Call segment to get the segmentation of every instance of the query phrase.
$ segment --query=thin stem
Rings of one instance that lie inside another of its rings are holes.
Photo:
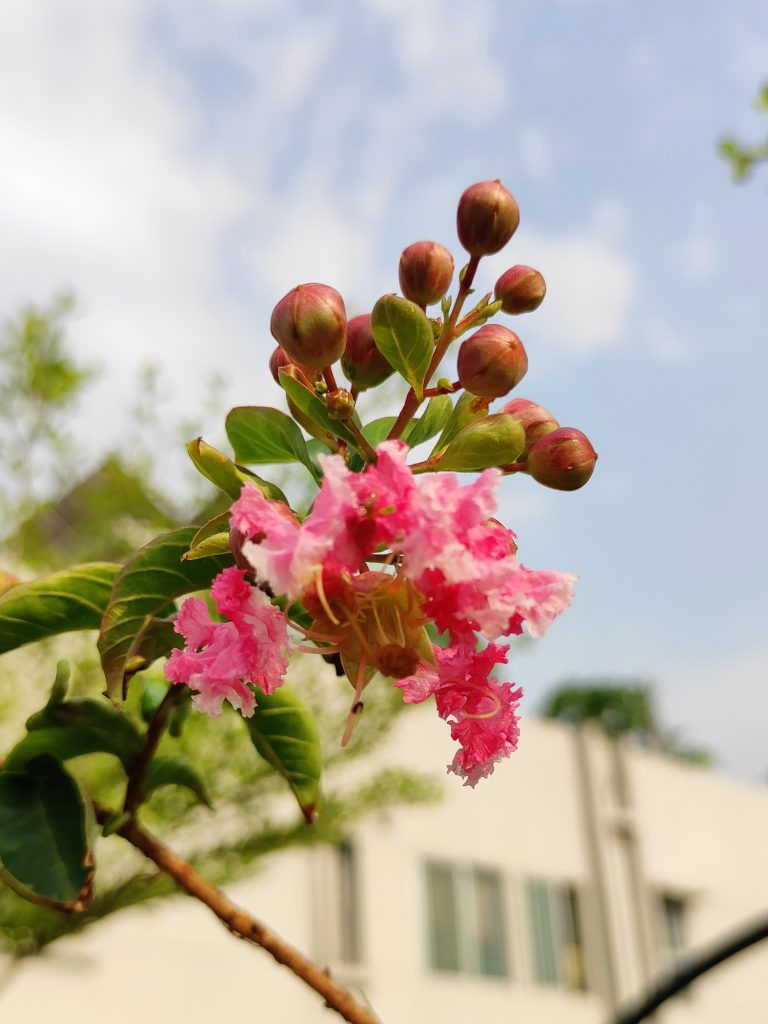
[[[367,440],[353,419],[351,419],[345,423],[346,428],[354,435],[363,454],[369,462],[376,462],[376,452]]]
[[[523,461],[509,464],[499,467],[504,474],[510,474],[518,472],[527,472],[528,470],[527,462]]]
[[[134,815],[142,801],[144,787],[150,763],[155,754],[171,715],[183,695],[183,690],[173,683],[166,693],[148,725],[144,750],[129,776],[123,809],[124,813]]]
[[[332,979],[328,973],[286,942],[267,926],[236,905],[219,889],[198,873],[195,868],[172,851],[132,819],[117,830],[118,834],[142,853],[189,895],[197,899],[209,908],[230,931],[241,938],[263,948],[278,962],[287,967],[320,995],[328,1007],[334,1010],[350,1024],[380,1024],[379,1018],[369,1009],[360,1004],[348,990]],[[113,817],[106,808],[96,807],[97,819],[102,823]]]
[[[428,385],[455,335],[454,330],[463,305],[471,290],[472,283],[481,257],[471,256],[465,270],[452,310],[442,329],[424,378],[424,384]],[[388,439],[399,438],[422,402],[416,396],[415,391],[411,387],[406,396],[402,409],[388,435]]]
[[[426,388],[424,392],[424,397],[428,398],[446,394],[451,394],[462,388],[461,381],[457,380],[447,385],[440,385],[430,388]]]
[[[336,383],[332,368],[329,366],[322,370],[323,377],[328,387],[329,394],[339,389]]]

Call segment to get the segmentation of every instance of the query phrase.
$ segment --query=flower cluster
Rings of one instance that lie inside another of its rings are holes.
[[[217,715],[225,699],[247,716],[254,712],[254,687],[269,693],[281,684],[290,651],[311,651],[334,661],[353,686],[354,696],[342,743],[346,745],[362,706],[362,691],[377,672],[393,680],[409,704],[432,698],[460,747],[449,768],[472,786],[517,746],[519,689],[494,677],[510,647],[497,641],[526,631],[538,638],[571,601],[575,577],[566,573],[528,569],[518,561],[515,535],[495,518],[497,485],[503,476],[518,472],[556,490],[577,490],[591,477],[597,457],[587,437],[576,428],[562,427],[551,413],[529,399],[515,398],[491,414],[490,403],[516,387],[528,371],[528,355],[517,333],[488,321],[500,311],[515,316],[537,309],[547,290],[541,273],[522,264],[508,269],[469,313],[462,313],[481,259],[502,249],[518,227],[519,211],[513,196],[496,180],[468,187],[459,201],[456,232],[470,259],[459,275],[455,300],[446,296],[454,276],[454,256],[437,242],[416,242],[404,249],[397,269],[402,295],[384,295],[369,312],[348,320],[343,297],[327,284],[297,285],[274,307],[270,327],[278,345],[270,359],[271,374],[285,392],[291,416],[259,407],[235,409],[228,430],[238,464],[299,460],[322,482],[310,511],[302,518],[265,482],[246,483],[229,512],[231,550],[236,564],[215,578],[211,593],[220,620],[212,620],[200,598],[186,600],[175,623],[186,644],[167,661],[167,678],[191,686],[198,709]],[[397,372],[410,385],[398,416],[363,426],[357,407],[361,395]],[[218,453],[208,479],[246,480],[240,468]],[[464,335],[456,355],[456,381],[439,375],[450,344]],[[409,463],[410,448],[439,435],[427,459]],[[310,454],[297,422],[328,454]],[[339,361],[349,387],[338,386],[332,366]],[[426,308],[439,302],[442,317],[427,318]],[[470,483],[460,483],[454,472],[478,473]],[[430,401],[420,421],[414,417],[425,400]],[[269,434],[264,445],[251,440]]]
[[[506,661],[507,647],[492,643],[477,652],[476,632],[489,641],[522,631],[523,622],[538,637],[571,600],[575,577],[564,573],[531,570],[518,563],[514,535],[492,517],[500,471],[487,469],[470,485],[460,486],[452,474],[433,475],[418,484],[406,462],[407,446],[399,440],[379,444],[376,461],[359,473],[350,471],[338,455],[320,456],[324,480],[311,512],[301,523],[283,503],[265,498],[256,487],[246,486],[231,508],[231,525],[243,539],[240,552],[252,569],[256,585],[267,586],[273,594],[301,603],[312,619],[308,626],[290,623],[323,654],[339,654],[355,688],[355,705],[375,670],[396,679],[409,703],[434,695],[440,716],[452,719],[452,734],[462,747],[450,768],[473,784],[515,747],[517,735],[516,703],[521,693],[489,676],[495,665]],[[280,682],[287,663],[279,650],[288,646],[287,619],[259,588],[246,582],[243,571],[232,567],[216,578],[212,591],[216,609],[230,621],[212,623],[200,599],[186,600],[176,626],[187,642],[187,650],[174,652],[168,664],[168,677],[197,689],[196,706],[215,713],[225,697],[246,715],[253,711],[253,699],[243,678],[270,693]],[[445,649],[431,643],[425,628],[430,621],[450,638]],[[381,567],[371,572],[369,560]]]

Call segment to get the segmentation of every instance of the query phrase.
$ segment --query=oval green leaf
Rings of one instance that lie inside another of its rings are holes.
[[[5,766],[7,770],[22,771],[34,759],[43,754],[53,754],[62,761],[85,754],[99,752],[112,754],[120,760],[126,772],[130,771],[145,747],[142,735],[130,719],[107,702],[85,698],[49,704],[27,721],[27,734],[9,753]]]
[[[233,499],[239,498],[244,483],[249,483],[259,488],[267,499],[287,501],[281,489],[269,481],[264,480],[243,467],[239,466],[221,452],[206,442],[201,437],[187,443],[186,449],[195,466],[204,477]]]
[[[198,801],[208,807],[212,806],[207,791],[204,780],[197,770],[189,761],[177,756],[158,756],[152,759],[148,768],[142,791],[142,799],[146,800],[152,792],[162,787],[172,785],[178,785],[188,789],[194,794]]]
[[[440,470],[462,472],[475,472],[486,468],[503,466],[515,462],[525,447],[525,431],[521,423],[511,415],[501,413],[492,415],[468,425],[456,435],[447,448],[435,468]]]
[[[415,303],[394,294],[388,294],[379,299],[373,308],[371,324],[375,342],[378,349],[401,376],[410,384],[419,400],[423,397],[424,378],[433,352],[434,338],[432,327],[424,312]]]
[[[237,407],[231,410],[226,419],[226,432],[238,461],[250,464],[275,464],[299,462],[307,468],[315,480],[319,482],[319,474],[309,455],[304,438],[299,427],[287,414],[273,408],[256,406],[252,407]]]
[[[299,696],[286,686],[282,686],[274,694],[268,695],[256,689],[256,708],[253,716],[245,720],[251,740],[259,754],[286,779],[297,800],[306,821],[311,824],[319,811],[322,756],[320,742],[313,716]]]
[[[491,399],[478,397],[464,391],[460,396],[446,422],[436,445],[433,450],[432,455],[444,450],[455,436],[465,427],[469,424],[488,415],[488,410]]]
[[[418,419],[412,422],[403,434],[403,438],[411,447],[415,447],[431,438],[442,431],[451,415],[453,408],[453,404],[449,394],[435,396],[430,399],[423,415]]]
[[[116,703],[125,698],[129,676],[149,665],[148,653],[142,650],[142,641],[146,635],[150,656],[158,657],[172,648],[163,649],[163,644],[174,643],[172,628],[154,626],[155,616],[176,598],[188,593],[207,588],[219,571],[233,564],[231,556],[218,556],[190,561],[181,560],[197,531],[197,527],[183,527],[157,537],[132,556],[115,579],[110,600],[103,618],[98,646],[107,683],[107,693]]]
[[[119,564],[99,562],[84,564],[44,576],[30,582],[16,585],[0,597],[0,654],[24,645],[64,632],[88,629],[98,629],[109,600],[113,581],[120,569]]]
[[[78,787],[56,758],[47,756],[33,760],[25,772],[3,771],[0,775],[0,875],[7,884],[26,899],[60,911],[77,912],[85,910],[90,901],[93,875],[92,854],[88,839],[85,807]]]

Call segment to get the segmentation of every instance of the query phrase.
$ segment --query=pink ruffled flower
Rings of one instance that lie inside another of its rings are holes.
[[[519,731],[516,708],[523,691],[509,683],[499,683],[490,676],[495,665],[507,662],[507,646],[491,644],[479,651],[469,644],[460,644],[445,649],[435,648],[436,668],[424,665],[413,676],[394,682],[402,691],[406,702],[419,703],[434,695],[439,715],[450,722],[452,738],[459,742],[460,748],[447,770],[464,778],[464,784],[474,787],[477,782],[493,772],[496,763],[516,750]]]
[[[165,669],[166,678],[175,683],[184,683],[197,692],[193,698],[195,708],[214,717],[220,714],[225,699],[245,717],[254,715],[255,701],[249,682],[269,694],[281,685],[287,666],[284,650],[289,642],[286,621],[281,611],[272,605],[264,593],[250,585],[240,569],[233,567],[222,571],[213,582],[211,592],[218,612],[228,618],[227,622],[212,621],[203,600],[192,597],[185,600],[178,613],[174,629],[186,640],[185,650],[173,650]]]
[[[456,639],[477,630],[490,641],[502,635],[519,634],[525,621],[532,636],[540,636],[572,599],[575,576],[571,574],[527,569],[517,561],[514,534],[491,517],[496,509],[494,492],[500,478],[498,470],[487,469],[470,485],[460,487],[454,475],[437,474],[425,480],[420,489],[420,518],[403,538],[404,570],[425,599],[424,612],[434,620],[440,630],[449,630]]]
[[[249,539],[243,544],[242,551],[260,579],[268,583],[276,592],[298,600],[324,568],[355,570],[382,544],[392,544],[413,522],[412,504],[417,493],[412,474],[406,463],[406,445],[395,440],[378,446],[378,462],[359,473],[351,472],[339,456],[319,456],[324,475],[322,485],[311,512],[301,524],[285,515],[279,503],[268,500],[254,487],[246,486],[231,508],[231,524]]]

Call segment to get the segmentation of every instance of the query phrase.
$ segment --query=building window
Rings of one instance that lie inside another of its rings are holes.
[[[508,974],[503,886],[500,874],[492,869],[459,867],[430,861],[426,866],[427,913],[429,934],[429,962],[432,969],[506,978]]]
[[[660,931],[663,957],[667,960],[674,960],[685,948],[685,938],[686,904],[684,900],[679,897],[668,894],[660,894],[659,901]]]
[[[355,848],[348,842],[342,842],[336,847],[337,878],[339,905],[339,956],[341,960],[350,963],[358,963],[362,959],[358,870]]]
[[[528,885],[528,899],[533,947],[534,976],[539,983],[583,991],[587,988],[582,927],[578,896],[574,887],[531,881]]]

